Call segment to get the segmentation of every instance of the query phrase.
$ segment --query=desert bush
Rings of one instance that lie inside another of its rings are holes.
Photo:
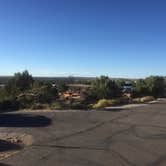
[[[20,107],[19,103],[20,105],[20,103],[14,99],[10,98],[6,99],[0,102],[0,110],[3,111],[8,110],[9,111],[18,110]]]
[[[141,98],[133,98],[132,101],[134,103],[141,103]]]
[[[139,80],[137,80],[136,85],[135,91],[134,95],[137,97],[139,97],[147,95],[150,93],[147,85],[145,80],[141,79]]]
[[[119,105],[123,104],[127,104],[129,102],[128,98],[124,97],[120,97],[122,98],[108,99],[102,99],[100,100],[95,104],[93,106],[94,109],[97,109],[106,107]]]
[[[49,107],[47,104],[35,103],[31,105],[31,109],[34,110],[48,109]]]
[[[135,95],[139,97],[144,96],[150,96],[159,97],[163,97],[165,96],[166,82],[164,78],[165,77],[155,76],[150,76],[143,80],[143,79],[137,81],[136,84]]]
[[[127,104],[131,101],[130,100],[129,98],[124,96],[125,97],[121,97],[119,98],[120,100],[120,104]]]
[[[26,93],[28,94],[21,94],[17,96],[17,99],[16,99],[19,104],[19,107],[20,109],[29,108],[33,105],[34,101],[34,96],[30,94]]]
[[[32,86],[34,81],[32,76],[30,75],[28,71],[25,71],[21,73],[17,73],[10,79],[5,87],[5,88],[8,93],[9,94],[13,96],[20,93],[21,92],[23,92],[30,89]]]
[[[69,107],[71,109],[87,109],[87,107],[84,103],[80,102],[76,102],[72,103]]]
[[[120,98],[118,99],[112,99],[108,100],[109,105],[112,106],[118,105],[122,103],[121,102]]]
[[[0,88],[0,102],[6,100],[4,99],[8,98],[7,92],[6,92],[5,88]]]
[[[155,98],[152,96],[144,96],[146,97],[136,98],[132,99],[132,102],[135,103],[143,103],[153,101]]]
[[[97,103],[93,105],[93,108],[96,109],[102,108],[106,107],[110,105],[109,101],[106,99],[100,99]]]
[[[37,103],[41,103],[46,104],[54,102],[58,97],[58,92],[56,88],[57,87],[52,87],[52,85],[50,84],[44,84],[42,85],[37,88],[34,88],[28,92],[31,93],[34,97],[33,101]]]
[[[100,76],[102,77],[98,78],[92,82],[92,93],[95,94],[97,99],[103,99],[103,98],[107,99],[117,97],[119,97],[121,94],[120,90],[118,86],[115,82],[115,81],[110,80],[110,78],[105,76]]]
[[[57,89],[58,87],[58,91],[62,93],[67,91],[69,88],[67,84],[63,82],[61,83],[59,83]]]
[[[143,97],[139,100],[142,102],[146,102],[153,101],[155,98],[152,96],[147,96]]]
[[[88,89],[87,91],[82,94],[82,98],[83,98],[85,104],[88,105],[96,102],[97,101],[98,101],[96,94],[96,92],[94,93],[95,92],[91,89]]]
[[[60,110],[64,109],[64,104],[62,102],[56,101],[58,102],[55,102],[50,105],[50,109],[53,110]]]

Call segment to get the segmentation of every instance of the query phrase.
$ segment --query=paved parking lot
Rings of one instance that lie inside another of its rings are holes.
[[[9,113],[10,116],[0,115],[0,133],[24,133],[32,136],[33,140],[33,145],[23,149],[18,153],[0,162],[5,165],[12,166],[122,166],[126,165],[139,166],[149,165],[151,166],[166,165],[166,101],[161,101],[158,103],[152,104],[140,107],[128,109],[129,110],[105,111],[87,111],[46,113],[48,112],[40,113],[17,113],[13,114]]]

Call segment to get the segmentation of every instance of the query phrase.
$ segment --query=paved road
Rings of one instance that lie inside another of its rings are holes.
[[[33,145],[22,150],[21,152],[7,159],[0,161],[9,166],[123,166],[127,165],[136,166],[151,166],[166,165],[166,101],[161,101],[160,103],[152,104],[142,107],[128,110],[118,111],[111,111],[103,112],[97,111],[73,112],[65,113],[67,112],[47,113],[33,113],[30,115],[16,114],[12,121],[0,123],[0,132],[23,132],[32,135],[34,139]],[[24,124],[18,120],[17,116],[22,117],[26,124]],[[27,116],[31,121],[31,125],[28,123]],[[41,125],[37,125],[36,122],[41,123]],[[13,125],[16,127],[9,127]]]

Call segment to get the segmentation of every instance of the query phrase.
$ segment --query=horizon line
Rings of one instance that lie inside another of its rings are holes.
[[[77,78],[75,77],[82,78],[99,78],[101,76],[108,76],[109,78],[116,79],[144,79],[151,76],[157,76],[166,77],[165,75],[155,75],[157,74],[153,75],[154,74],[150,75],[141,77],[129,77],[131,76],[127,77],[115,76],[110,76],[106,74],[96,75],[90,76],[86,75],[88,76],[84,75],[70,75],[72,74],[68,75],[34,75],[31,73],[29,74],[33,76],[31,77],[38,78],[66,78],[70,77]],[[4,74],[0,75],[0,77],[13,77],[14,75],[15,74],[11,75],[7,75],[9,74],[3,75]]]

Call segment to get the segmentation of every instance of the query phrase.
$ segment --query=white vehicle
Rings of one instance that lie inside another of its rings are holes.
[[[126,83],[123,87],[123,91],[122,89],[123,93],[130,93],[134,91],[134,88],[132,83]]]

